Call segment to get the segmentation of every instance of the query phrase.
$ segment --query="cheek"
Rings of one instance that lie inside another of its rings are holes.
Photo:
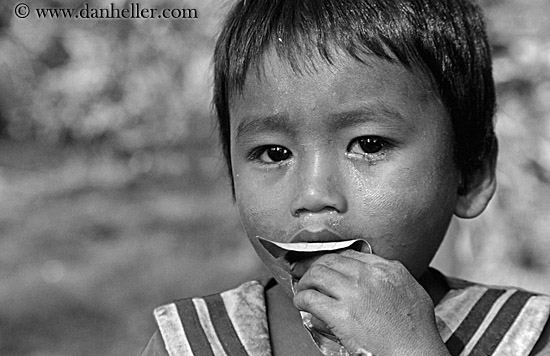
[[[435,157],[429,160],[415,160],[409,157],[402,160],[403,164],[387,165],[383,170],[381,164],[379,172],[376,176],[365,179],[365,175],[357,169],[352,170],[350,180],[355,187],[355,204],[360,212],[358,218],[366,228],[371,229],[371,235],[378,241],[373,241],[375,251],[384,257],[400,260],[406,262],[408,251],[412,254],[417,254],[419,250],[426,250],[427,254],[438,246],[445,233],[456,203],[456,196],[457,174],[451,159],[447,157]]]
[[[394,198],[410,211],[418,216],[413,216],[415,224],[428,226],[441,224],[442,218],[446,224],[449,215],[453,213],[456,204],[459,174],[453,159],[452,138],[445,134],[445,130],[440,130],[442,135],[438,138],[426,138],[427,142],[432,143],[412,152],[409,163],[403,165],[403,169],[395,175],[395,184],[403,189],[397,190],[403,194],[395,194]]]
[[[283,204],[281,194],[277,194],[276,190],[263,184],[261,178],[257,177],[250,177],[245,173],[241,173],[235,176],[235,198],[242,224],[249,238],[253,238],[257,235],[267,237],[275,232],[280,231],[280,221],[285,221],[282,217],[282,206]]]
[[[404,194],[394,197],[404,206],[416,216],[410,216],[417,225],[429,227],[441,224],[443,219],[446,224],[449,215],[452,215],[456,202],[456,197],[458,176],[451,160],[445,159],[441,161],[437,159],[423,166],[419,166],[418,169],[412,169],[405,173],[406,178],[399,184],[406,184],[407,188],[403,189]]]

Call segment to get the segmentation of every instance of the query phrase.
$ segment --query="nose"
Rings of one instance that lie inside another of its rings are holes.
[[[308,160],[304,160],[297,170],[298,177],[293,199],[291,205],[291,215],[296,216],[306,213],[335,212],[344,213],[347,209],[347,201],[343,190],[344,188],[340,170],[334,160],[327,159],[318,154]]]

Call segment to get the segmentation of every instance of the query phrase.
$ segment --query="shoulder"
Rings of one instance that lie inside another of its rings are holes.
[[[169,355],[191,355],[200,354],[205,350],[218,354],[227,353],[257,355],[268,355],[270,350],[267,323],[264,293],[265,281],[250,281],[230,290],[208,296],[183,299],[167,304],[155,309],[154,314],[162,340]]]
[[[547,322],[543,331],[533,350],[530,354],[530,356],[550,356],[550,321],[547,321]]]
[[[452,278],[447,278],[450,290],[440,303],[435,307],[436,319],[442,337],[449,348],[453,348],[465,354],[504,355],[530,355],[535,345],[542,351],[548,343],[547,326],[550,310],[550,297],[526,291],[518,288],[510,287],[491,286],[469,282]],[[538,355],[547,355],[543,353]]]
[[[146,346],[143,350],[140,356],[169,356],[169,354],[167,353],[165,345],[159,332],[158,331],[153,334]]]

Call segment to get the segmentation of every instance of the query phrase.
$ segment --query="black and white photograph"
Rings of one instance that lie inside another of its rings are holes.
[[[0,13],[0,356],[15,356],[550,356],[550,2],[546,0],[1,0]]]

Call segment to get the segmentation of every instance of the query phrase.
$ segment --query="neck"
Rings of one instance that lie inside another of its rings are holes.
[[[440,272],[432,268],[428,268],[421,276],[418,281],[420,284],[427,292],[430,296],[433,302],[434,306],[438,304],[447,293],[449,291],[449,287],[447,282],[444,276]]]

